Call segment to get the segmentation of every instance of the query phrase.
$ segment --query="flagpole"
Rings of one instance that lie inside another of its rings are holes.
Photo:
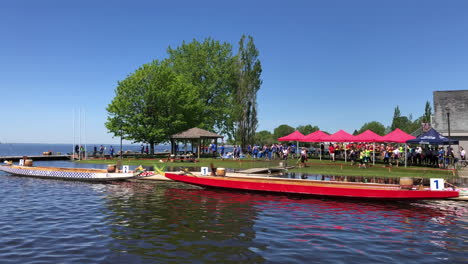
[[[79,160],[81,160],[81,139],[82,129],[81,124],[82,126],[81,117],[81,107],[79,107],[79,140],[78,138],[79,144],[79,148],[78,152],[79,156]]]
[[[75,127],[76,120],[75,119],[76,117],[75,112],[75,108],[73,108],[73,113],[72,111],[73,116],[72,120],[73,124],[73,138],[72,142],[73,140],[72,151],[72,155],[71,159],[74,160],[75,154],[75,136],[76,138],[75,132],[76,128]]]

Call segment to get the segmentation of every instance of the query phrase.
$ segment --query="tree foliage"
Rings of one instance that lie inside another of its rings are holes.
[[[382,136],[385,135],[386,130],[384,125],[377,121],[370,121],[372,122],[365,123],[357,132],[357,134],[359,134],[367,130],[370,130],[377,134]]]
[[[430,123],[432,114],[432,109],[430,104],[429,101],[427,101],[425,107],[425,111],[423,116],[422,117],[421,121],[424,123]]]
[[[409,134],[413,133],[421,127],[421,123],[424,117],[425,116],[422,116],[413,121],[411,113],[407,116],[402,116],[398,106],[395,109],[392,124],[389,130],[392,131],[397,128],[398,128]],[[426,106],[427,108],[427,103]]]
[[[294,128],[288,125],[284,124],[281,125],[274,129],[273,136],[273,137],[276,142],[278,138],[285,136],[294,132],[295,131]]]
[[[168,47],[169,61],[170,65],[176,73],[182,75],[185,82],[190,84],[195,89],[197,96],[197,104],[200,109],[200,119],[197,126],[201,128],[229,135],[233,135],[234,126],[232,117],[233,115],[233,98],[232,94],[236,85],[236,69],[235,58],[232,54],[232,45],[208,38],[201,42],[194,40],[188,44],[184,42],[178,47],[174,49]]]
[[[176,133],[189,128],[199,123],[200,119],[198,95],[198,91],[184,81],[182,77],[178,75],[170,68],[166,62],[160,62],[156,60],[151,63],[145,64],[124,80],[118,83],[114,98],[107,108],[108,114],[108,120],[105,124],[108,130],[116,136],[123,136],[123,138],[137,142],[149,143],[151,147],[151,153],[155,153],[152,145],[167,141],[169,135]]]
[[[240,142],[241,147],[245,150],[246,144],[254,144],[255,133],[258,126],[257,111],[257,92],[259,91],[262,81],[260,78],[262,70],[260,61],[258,60],[259,52],[255,46],[252,37],[243,35],[239,42],[239,48],[237,56],[238,77],[237,88],[234,92],[234,103],[235,112],[234,116],[235,120],[236,136]]]
[[[273,134],[270,132],[266,130],[264,130],[257,132],[255,135],[255,144],[263,145],[268,144],[272,144],[276,142],[277,142],[277,140],[273,138]]]
[[[394,115],[392,121],[391,127],[390,128],[392,131],[396,129],[397,128],[401,128],[400,120],[401,114],[399,107],[400,106],[396,106],[394,110]]]
[[[307,135],[316,131],[320,130],[318,126],[306,125],[302,125],[300,126],[299,126],[295,129],[297,130],[303,134],[303,135]]]

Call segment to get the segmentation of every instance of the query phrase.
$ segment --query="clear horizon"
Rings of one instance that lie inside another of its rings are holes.
[[[468,1],[457,0],[446,2],[431,0],[402,1],[344,0],[320,1],[238,1],[234,3],[209,0],[173,2],[157,2],[146,0],[124,1],[84,1],[74,2],[51,0],[37,1],[27,0],[2,3],[0,10],[0,29],[4,40],[0,44],[0,88],[4,99],[1,107],[3,124],[0,134],[0,142],[31,142],[44,143],[73,141],[74,114],[81,108],[86,118],[86,141],[119,144],[120,139],[107,133],[104,124],[107,118],[106,108],[113,98],[117,82],[124,79],[140,66],[153,60],[167,58],[166,48],[179,46],[183,41],[202,40],[209,37],[233,44],[233,52],[237,53],[239,39],[244,34],[253,36],[263,68],[262,78],[263,84],[258,94],[259,130],[271,131],[283,123],[294,127],[311,124],[331,133],[342,129],[350,133],[360,128],[365,122],[377,121],[388,127],[391,123],[394,109],[398,105],[402,115],[417,118],[423,114],[426,101],[433,103],[433,91],[468,90],[468,34]]]

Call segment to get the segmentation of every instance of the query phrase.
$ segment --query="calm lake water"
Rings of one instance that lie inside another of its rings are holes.
[[[50,151],[54,153],[60,152],[62,154],[73,153],[73,144],[49,144],[27,143],[0,143],[0,156],[21,156],[26,155],[30,156],[35,155],[40,155],[44,152]],[[124,152],[125,151],[140,152],[142,146],[138,144],[124,144],[122,148]],[[170,150],[170,146],[166,145],[155,145],[155,152],[162,152],[168,150]],[[120,150],[120,144],[102,144],[106,149],[107,154],[112,145],[116,152]],[[88,144],[86,148],[87,152],[92,152],[95,145],[99,150],[100,144]]]
[[[0,172],[0,263],[226,263],[468,263],[468,206],[464,201],[376,202],[340,199],[322,199],[207,189],[174,182],[118,182],[104,184],[30,178],[13,176]],[[66,152],[72,145],[16,144],[0,144],[0,155],[40,155],[43,151]],[[66,161],[38,162],[34,165],[69,167],[88,167],[105,168],[107,165],[79,164]]]
[[[451,201],[397,202],[375,202],[340,199],[318,199],[288,196],[205,189],[175,182],[142,183],[138,182],[121,182],[102,184],[41,179],[12,176],[0,172],[0,255],[1,263],[279,263],[468,263],[468,211],[466,202]],[[47,166],[98,166],[90,164],[76,164],[65,161],[35,163]]]

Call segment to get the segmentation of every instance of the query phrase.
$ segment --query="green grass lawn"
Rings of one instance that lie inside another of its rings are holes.
[[[300,168],[297,160],[286,160],[287,166],[294,166],[288,171],[293,172],[311,174],[345,176],[374,177],[412,177],[435,178],[451,178],[456,176],[456,171],[450,170],[442,170],[430,168],[418,167],[411,167],[405,168],[404,166],[396,167],[384,167],[382,163],[366,168],[361,168],[357,165],[351,166],[350,162],[338,161],[333,163],[328,160],[310,159],[306,167]],[[209,167],[212,163],[215,168],[227,168],[239,170],[253,168],[264,168],[277,167],[282,160],[267,161],[261,160],[244,159],[239,161],[231,159],[227,160],[208,158],[202,158],[195,162],[167,162],[161,159],[140,159],[128,158],[121,161],[123,165],[161,166],[176,167]],[[119,159],[110,159],[106,160],[96,159],[80,161],[84,163],[107,164],[116,164]]]

